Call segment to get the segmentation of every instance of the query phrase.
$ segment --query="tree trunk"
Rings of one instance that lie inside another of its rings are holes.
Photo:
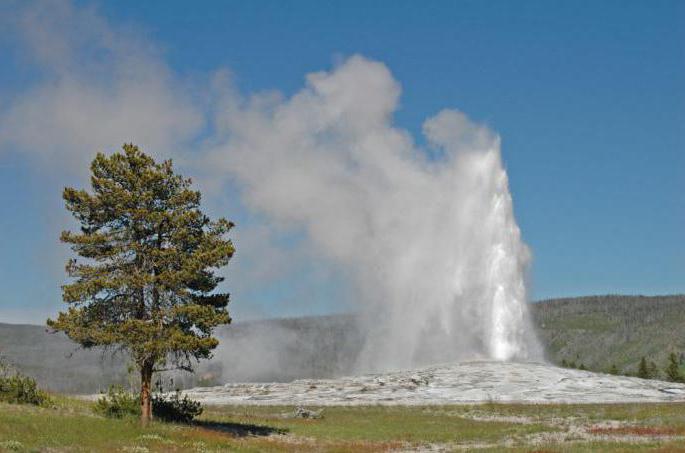
[[[145,362],[141,368],[141,424],[146,427],[152,418],[151,386],[153,365]]]

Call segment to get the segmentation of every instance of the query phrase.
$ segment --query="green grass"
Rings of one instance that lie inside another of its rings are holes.
[[[475,421],[461,417],[461,411],[447,411],[442,407],[373,406],[359,407],[331,407],[323,409],[324,418],[320,420],[308,420],[283,418],[294,410],[289,407],[240,407],[226,406],[222,407],[209,408],[204,416],[218,421],[238,423],[267,423],[271,426],[286,430],[289,434],[331,441],[365,441],[378,442],[397,441],[413,443],[428,442],[444,443],[449,442],[482,440],[491,441],[510,436],[545,431],[547,427],[537,424],[522,425],[513,423]]]
[[[54,397],[55,406],[50,408],[5,404],[0,404],[0,451],[111,451],[146,452],[257,451],[378,451],[436,446],[446,449],[478,448],[484,451],[557,451],[561,452],[592,451],[641,451],[646,450],[685,451],[685,403],[657,404],[575,405],[537,405],[497,404],[412,407],[402,406],[324,407],[322,419],[301,419],[292,417],[293,407],[220,406],[208,407],[195,425],[178,425],[155,422],[143,429],[135,419],[108,419],[93,414],[92,403],[59,396]],[[597,430],[597,435],[583,438],[579,433]]]

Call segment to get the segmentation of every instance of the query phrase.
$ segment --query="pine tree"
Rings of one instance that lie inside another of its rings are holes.
[[[609,374],[616,375],[620,374],[619,373],[619,371],[616,365],[617,364],[612,364],[612,365],[609,370]]]
[[[646,358],[643,356],[640,361],[637,374],[637,377],[644,379],[648,379],[650,378],[650,374],[647,363]]]
[[[676,354],[672,352],[669,356],[669,362],[667,367],[665,371],[667,377],[670,381],[677,382],[685,382],[685,378],[680,371],[680,368],[678,358]]]
[[[213,327],[231,322],[226,306],[230,295],[214,291],[223,278],[215,274],[215,270],[226,265],[234,252],[232,242],[225,237],[234,224],[222,218],[212,222],[200,209],[201,193],[191,190],[191,180],[174,173],[171,160],[158,163],[131,144],[123,145],[123,151],[108,156],[98,153],[91,165],[92,193],[65,187],[63,195],[67,208],[81,225],[81,232],[64,231],[60,237],[82,260],[70,259],[65,267],[70,281],[62,287],[63,298],[69,309],[46,323],[55,330],[63,332],[86,348],[101,346],[128,351],[140,374],[142,420],[145,425],[152,417],[150,392],[153,373],[164,369],[184,369],[190,371],[197,360],[209,357],[219,341],[212,336]]]

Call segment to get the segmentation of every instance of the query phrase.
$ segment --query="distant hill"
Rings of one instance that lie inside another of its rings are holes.
[[[56,391],[78,393],[84,391],[93,392],[101,389],[106,390],[110,383],[115,382],[123,384],[127,382],[126,363],[120,353],[113,357],[101,350],[84,350],[80,348],[63,334],[48,333],[46,327],[30,325],[0,324],[0,356],[25,373],[35,378],[42,387]]]
[[[582,364],[590,370],[607,372],[613,364],[623,373],[634,373],[642,355],[655,362],[661,370],[670,351],[685,353],[685,295],[652,297],[634,296],[596,296],[542,301],[532,304],[532,312],[539,336],[546,348],[549,361],[558,365],[564,360]],[[178,373],[173,376],[175,386],[215,385],[223,381],[287,381],[300,377],[329,377],[341,375],[351,368],[363,343],[352,315],[331,316],[292,318],[239,323],[218,330],[221,346],[212,362],[203,363],[196,374]],[[128,376],[127,358],[119,354],[113,358],[96,350],[81,350],[64,335],[48,333],[43,326],[0,324],[0,354],[27,374],[36,378],[41,385],[56,391],[79,393],[103,390],[114,382],[126,385],[137,381],[137,376]]]
[[[631,296],[607,295],[542,301],[533,305],[533,316],[541,340],[545,346],[548,358],[553,363],[560,364],[562,360],[573,361],[595,371],[608,371],[613,364],[623,373],[635,373],[641,357],[654,361],[660,370],[664,368],[669,352],[675,352],[680,355],[682,364],[685,351],[685,295],[663,296]]]
[[[244,322],[218,328],[215,333],[220,339],[220,346],[215,352],[213,361],[202,361],[194,374],[184,372],[164,373],[164,385],[169,387],[169,378],[173,379],[173,386],[183,388],[206,385],[216,385],[228,381],[287,381],[304,377],[328,377],[340,375],[351,368],[362,344],[354,317],[350,315],[333,315]],[[113,356],[100,349],[83,350],[61,333],[50,333],[46,327],[0,323],[0,356],[25,373],[35,378],[42,387],[54,391],[70,393],[91,393],[106,390],[110,384],[133,385],[140,379],[128,371],[130,363],[126,355],[119,353]]]

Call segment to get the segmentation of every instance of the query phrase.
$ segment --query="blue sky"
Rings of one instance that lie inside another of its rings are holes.
[[[109,147],[108,140],[78,142],[69,134],[50,128],[50,146],[32,137],[17,137],[11,113],[29,95],[40,106],[46,91],[61,80],[77,80],[108,91],[108,54],[70,37],[70,51],[53,44],[64,30],[82,27],[96,35],[101,25],[113,33],[98,37],[104,44],[126,39],[128,44],[111,52],[127,65],[127,49],[150,46],[143,59],[168,76],[172,94],[182,87],[187,94],[160,104],[160,111],[189,102],[207,109],[205,88],[218,70],[228,72],[236,90],[245,95],[275,89],[287,96],[299,91],[307,73],[324,70],[350,55],[359,54],[384,63],[403,88],[395,124],[419,136],[423,120],[445,107],[455,107],[500,133],[517,217],[524,238],[534,253],[530,287],[534,299],[604,293],[657,294],[685,292],[685,265],[683,173],[685,160],[685,3],[678,1],[536,1],[354,2],[207,1],[195,3],[168,1],[67,2],[63,22],[53,24],[50,38],[39,37],[42,17],[27,23],[14,20],[39,5],[11,1],[0,9],[13,25],[0,29],[0,116],[0,182],[0,285],[0,320],[40,323],[60,307],[59,292],[67,250],[56,242],[60,230],[67,225],[59,197],[59,186],[78,184],[92,154],[68,154],[83,143]],[[322,277],[294,282],[284,278],[240,290],[235,299],[259,308],[245,310],[246,317],[336,311],[339,285],[330,272]],[[176,140],[164,135],[193,119],[195,111],[171,119],[150,142],[166,145],[202,146],[202,133]],[[250,215],[230,200],[222,207],[214,200],[212,210],[221,211],[250,223]],[[51,56],[68,53],[69,65]]]

